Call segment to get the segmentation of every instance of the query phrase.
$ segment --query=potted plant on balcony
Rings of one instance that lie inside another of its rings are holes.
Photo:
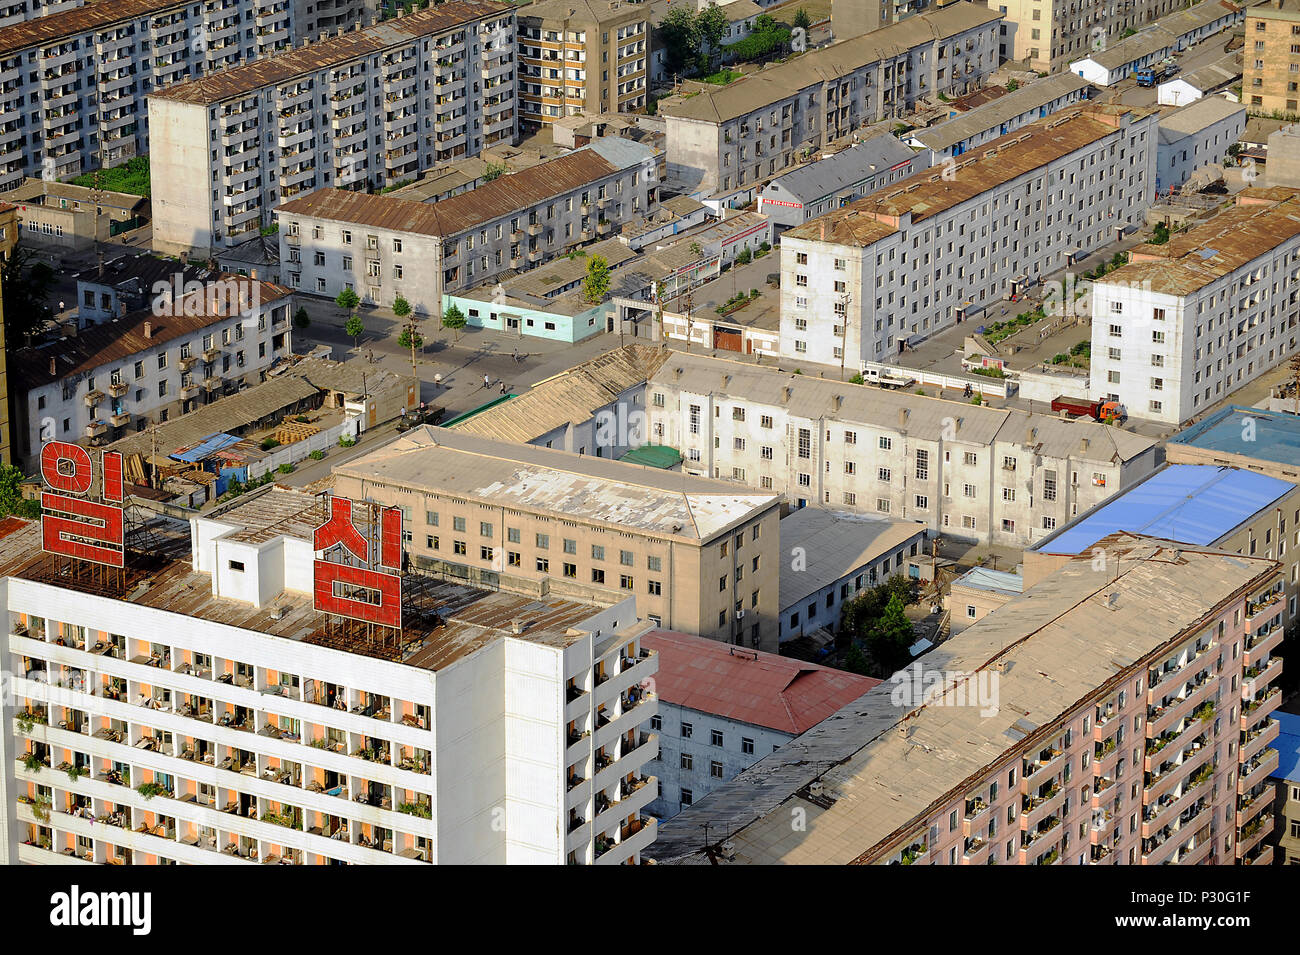
[[[66,771],[70,781],[75,783],[80,778],[88,774],[89,770],[85,767],[77,765],[70,765]]]
[[[147,801],[158,795],[171,795],[165,787],[158,783],[150,781],[143,783],[136,787],[136,791],[140,795]]]
[[[36,772],[43,768],[45,764],[43,760],[33,752],[27,752],[21,758],[26,770],[30,772]]]

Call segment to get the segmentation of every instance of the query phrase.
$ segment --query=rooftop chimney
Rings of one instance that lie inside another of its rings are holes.
[[[143,328],[143,332],[146,339],[151,339],[152,337],[153,327],[151,322],[145,322]]]
[[[826,223],[824,218],[819,221],[820,235],[820,239],[825,242],[826,234]]]
[[[899,408],[898,418],[899,426],[902,427],[906,425],[910,412],[908,408]]]
[[[1089,448],[1089,439],[1085,437],[1081,439],[1080,445],[1080,449],[1081,453],[1086,453]]]
[[[512,634],[517,635],[522,634],[523,630],[523,624],[522,619],[518,617],[515,617],[510,619],[510,629]]]
[[[1037,429],[1032,427],[1027,427],[1026,431],[1025,442],[1026,445],[1030,445],[1035,444]]]
[[[783,402],[787,404],[792,395],[792,387],[786,386],[783,390]]]
[[[57,377],[58,373],[57,372],[56,358],[52,355],[49,362],[50,374],[52,376]]]

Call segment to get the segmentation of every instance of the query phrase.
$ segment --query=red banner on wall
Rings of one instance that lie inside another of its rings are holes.
[[[40,465],[42,478],[49,490],[42,492],[42,545],[45,552],[116,567],[123,567],[125,563],[123,496],[123,465],[121,453],[104,451],[101,456],[102,487],[99,501],[90,496],[94,473],[91,455],[86,448],[74,443],[55,441],[47,443],[41,450]]]

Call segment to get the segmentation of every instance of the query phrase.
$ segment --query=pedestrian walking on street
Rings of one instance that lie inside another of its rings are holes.
[[[483,380],[483,388],[485,389],[489,388],[491,383],[489,376],[485,373]]]

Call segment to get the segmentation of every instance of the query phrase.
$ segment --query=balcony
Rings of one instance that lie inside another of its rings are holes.
[[[90,420],[85,429],[86,438],[96,438],[106,433],[109,426],[107,422],[101,419],[96,418]]]
[[[1027,831],[1032,829],[1040,823],[1047,819],[1059,809],[1064,800],[1065,788],[1058,783],[1054,783],[1049,790],[1041,796],[1022,796],[1022,813],[1020,821],[1021,828]]]
[[[179,394],[182,400],[192,400],[198,396],[200,390],[199,385],[191,382],[187,384],[183,384],[179,390]]]
[[[1262,781],[1268,778],[1269,774],[1279,766],[1279,752],[1274,749],[1269,749],[1241,767],[1238,783],[1238,793],[1242,794],[1248,791]]]
[[[1247,669],[1243,675],[1242,689],[1243,701],[1251,698],[1261,689],[1267,686],[1281,673],[1283,661],[1281,657],[1272,657],[1267,662],[1255,664]]]
[[[95,389],[88,392],[84,397],[84,401],[87,407],[94,408],[99,402],[104,400],[106,396],[104,392],[98,389]]]
[[[1280,705],[1281,697],[1281,689],[1277,686],[1271,686],[1263,695],[1244,703],[1240,719],[1240,729],[1249,730],[1274,711]]]
[[[131,421],[132,417],[129,412],[122,411],[110,415],[109,420],[110,425],[116,428],[127,426]]]
[[[1255,666],[1267,658],[1270,652],[1280,646],[1283,638],[1283,627],[1278,625],[1270,627],[1251,638],[1246,649],[1244,663],[1247,667]]]
[[[1049,747],[1041,751],[1037,759],[1033,760],[1025,760],[1022,768],[1021,789],[1022,794],[1028,795],[1040,786],[1053,773],[1059,770],[1063,760],[1064,754],[1063,750],[1057,748]]]
[[[114,381],[109,383],[108,390],[109,394],[113,397],[121,397],[125,396],[129,389],[129,383],[122,381]]]
[[[1245,621],[1246,628],[1253,631],[1257,623],[1260,623],[1282,610],[1283,595],[1280,589],[1273,592],[1257,602],[1247,602]]]

